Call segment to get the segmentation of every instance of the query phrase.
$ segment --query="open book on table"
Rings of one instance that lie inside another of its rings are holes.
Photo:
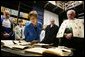
[[[42,54],[46,54],[50,55],[50,54],[58,56],[70,56],[72,52],[71,50],[67,49],[62,49],[57,47],[53,48],[47,48],[49,49],[38,47],[33,47],[35,48],[25,49],[25,52],[30,52],[40,54],[44,55]]]

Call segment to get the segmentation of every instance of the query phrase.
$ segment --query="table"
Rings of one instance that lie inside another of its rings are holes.
[[[30,53],[29,51],[29,53],[25,53],[25,51],[23,50],[17,50],[13,49],[15,50],[8,48],[1,48],[1,55],[4,56],[43,56],[39,54]]]
[[[26,54],[25,49],[11,49],[11,48],[7,48],[7,47],[1,46],[1,54],[2,56],[44,56],[42,54],[32,53],[32,52],[28,52]],[[7,45],[7,44],[10,44],[8,45],[9,46],[9,45],[15,45],[15,44],[12,44],[12,41],[8,41],[6,40],[6,41],[4,41],[5,44]],[[56,48],[56,47],[51,46],[52,48]],[[41,45],[41,43],[39,44],[38,45]],[[43,45],[46,45],[46,44],[43,44]],[[0,41],[3,42],[3,41]],[[36,45],[37,48],[37,45]],[[47,45],[48,48],[48,45]],[[41,47],[41,46],[38,46]],[[7,41],[7,42],[6,41]],[[10,43],[9,42],[10,42]],[[45,47],[44,47],[45,48]]]

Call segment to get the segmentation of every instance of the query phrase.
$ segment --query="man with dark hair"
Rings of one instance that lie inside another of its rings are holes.
[[[24,39],[24,31],[23,20],[19,20],[18,24],[19,23],[14,29],[15,33],[15,39],[17,40]]]

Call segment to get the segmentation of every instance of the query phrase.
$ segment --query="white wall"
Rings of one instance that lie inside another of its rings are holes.
[[[44,11],[44,23],[43,21],[44,25],[49,25],[50,23],[50,21],[52,18],[55,19],[55,24],[59,26],[59,20],[58,15],[49,11],[45,10]]]

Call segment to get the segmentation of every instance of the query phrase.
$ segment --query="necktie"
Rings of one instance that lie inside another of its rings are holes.
[[[22,37],[22,28],[21,30],[21,39]]]

